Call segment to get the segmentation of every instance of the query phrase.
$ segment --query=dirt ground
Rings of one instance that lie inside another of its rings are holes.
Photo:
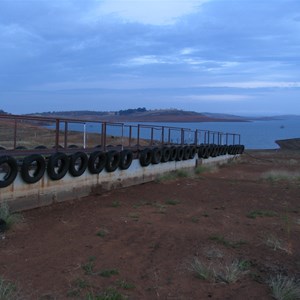
[[[91,196],[81,199],[29,211],[22,213],[23,221],[5,233],[0,241],[0,276],[15,283],[18,288],[20,299],[128,299],[230,299],[273,299],[267,281],[273,276],[280,274],[300,278],[300,152],[253,151],[245,153],[240,161],[215,169],[201,170],[193,176],[172,178],[163,178],[159,181]],[[207,279],[200,278],[191,270],[197,261],[216,272]],[[226,269],[238,264],[238,271],[234,278],[226,277]]]

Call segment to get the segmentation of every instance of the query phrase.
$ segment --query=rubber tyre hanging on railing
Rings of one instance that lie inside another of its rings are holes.
[[[59,180],[63,178],[66,174],[69,168],[69,166],[70,162],[68,157],[65,153],[57,152],[49,157],[47,165],[47,173],[49,177],[53,180]]]
[[[107,158],[105,166],[106,171],[109,172],[113,172],[118,168],[120,161],[120,153],[118,151],[112,150],[107,153]]]
[[[99,174],[104,168],[106,164],[106,153],[101,151],[95,151],[91,153],[91,154],[88,161],[88,169],[91,174]]]
[[[34,154],[24,158],[21,168],[21,175],[23,180],[27,183],[32,184],[38,182],[43,176],[45,172],[46,168],[46,164],[45,160],[43,156],[39,154]],[[35,169],[33,173],[34,174],[31,174],[31,170],[34,166]]]
[[[161,162],[162,156],[162,149],[160,148],[155,148],[151,151],[153,152],[151,163],[153,164],[157,164]]]
[[[194,159],[197,152],[197,147],[195,146],[190,146],[190,154],[189,159]]]
[[[176,161],[180,161],[183,160],[184,154],[184,148],[180,146],[177,148],[177,152]]]
[[[172,146],[170,149],[170,157],[169,161],[175,161],[177,156],[177,148],[176,146]]]
[[[88,157],[86,153],[80,151],[70,155],[69,158],[70,159],[69,172],[73,177],[78,177],[82,175],[85,171],[87,167],[88,163]]]
[[[170,159],[171,155],[171,151],[169,147],[163,147],[162,152],[161,162],[168,162]]]
[[[141,166],[145,167],[149,165],[151,163],[153,154],[152,150],[150,148],[146,148],[142,150],[139,155],[139,159]]]
[[[0,188],[4,188],[10,185],[15,179],[17,175],[18,171],[18,167],[17,162],[13,157],[9,156],[1,156],[0,159],[0,168],[2,169],[1,165],[7,165],[9,170],[8,171],[1,181],[0,179]]]
[[[129,168],[132,163],[133,159],[133,155],[132,151],[128,150],[123,150],[122,152],[121,150],[120,158],[119,167],[121,170],[125,170]]]
[[[189,146],[184,146],[183,149],[184,151],[183,160],[188,160],[190,158],[191,150]]]

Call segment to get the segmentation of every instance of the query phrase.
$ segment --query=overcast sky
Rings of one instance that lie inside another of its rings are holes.
[[[149,109],[164,108],[173,108],[196,111],[241,114],[300,114],[300,0],[0,0],[0,109],[17,114],[35,112],[69,110],[93,110],[106,111],[142,107]]]

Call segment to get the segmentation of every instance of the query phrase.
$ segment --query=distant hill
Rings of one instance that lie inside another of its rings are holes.
[[[174,109],[148,110],[144,108],[133,109],[123,110],[112,112],[81,111],[71,111],[49,112],[34,114],[30,115],[48,116],[55,117],[76,118],[91,120],[114,122],[246,122],[250,119],[234,115],[224,114],[205,113],[201,113],[190,111],[186,111]]]

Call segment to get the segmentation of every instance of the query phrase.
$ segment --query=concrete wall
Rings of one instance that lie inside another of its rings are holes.
[[[95,193],[101,193],[108,190],[123,187],[144,183],[153,180],[162,174],[181,169],[190,169],[196,167],[196,158],[183,161],[162,163],[153,165],[151,164],[147,167],[141,167],[139,160],[135,159],[127,170],[122,170],[118,169],[114,172],[110,173],[104,170],[99,174],[95,175],[86,170],[84,174],[79,177],[72,177],[68,172],[62,180],[53,181],[49,178],[46,172],[43,177],[39,182],[32,184],[25,183],[22,179],[19,172],[16,179],[10,186],[0,189],[0,202],[7,202],[12,211],[18,211],[52,204],[52,203],[64,201],[89,195]]]
[[[103,170],[100,174],[94,175],[87,170],[79,177],[72,177],[68,172],[63,179],[55,181],[51,180],[46,173],[39,182],[32,184],[25,183],[22,179],[19,172],[13,184],[5,188],[0,188],[0,202],[7,202],[12,211],[19,211],[49,205],[53,203],[79,198],[93,194],[100,194],[108,190],[135,185],[151,181],[164,174],[181,169],[185,169],[190,170],[201,164],[224,164],[238,156],[224,155],[219,157],[204,159],[197,159],[197,156],[193,159],[182,161],[174,161],[152,165],[151,163],[148,167],[142,167],[137,159],[133,161],[129,169],[125,170],[118,169],[114,172],[110,173]]]

